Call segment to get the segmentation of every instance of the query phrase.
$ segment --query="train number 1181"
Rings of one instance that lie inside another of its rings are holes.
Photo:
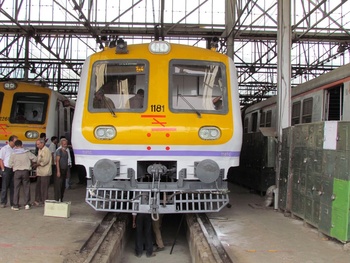
[[[155,105],[151,105],[151,112],[164,112],[164,105],[160,105],[159,104]]]

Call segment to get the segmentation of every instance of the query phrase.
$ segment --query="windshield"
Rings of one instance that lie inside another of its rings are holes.
[[[217,113],[223,113],[227,112],[227,97],[225,67],[223,64],[203,61],[181,61],[175,60],[171,62],[170,81],[171,102],[172,110],[175,111],[187,111],[204,112],[211,111]]]
[[[93,68],[89,104],[89,111],[94,112],[103,112],[110,111],[113,115],[115,111],[144,111],[146,108],[146,98],[148,83],[147,75],[148,65],[146,61],[134,60],[123,61],[119,60],[117,61],[108,61],[98,62],[94,64]]]
[[[46,116],[46,111],[48,100],[48,94],[30,93],[15,93],[11,110],[10,121],[12,123],[44,123]]]

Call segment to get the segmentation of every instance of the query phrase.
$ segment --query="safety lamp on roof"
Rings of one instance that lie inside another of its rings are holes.
[[[117,40],[116,49],[116,53],[119,54],[127,54],[128,52],[127,46],[127,42],[120,38],[120,39]]]
[[[13,90],[17,88],[17,84],[13,82],[5,82],[4,85],[4,89],[7,90]]]

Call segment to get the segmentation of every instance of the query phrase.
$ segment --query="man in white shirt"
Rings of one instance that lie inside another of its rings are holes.
[[[9,138],[8,144],[0,149],[0,165],[2,178],[2,182],[1,199],[0,206],[1,208],[5,208],[7,204],[8,190],[10,190],[10,204],[11,208],[13,208],[14,202],[13,203],[14,199],[13,200],[14,194],[14,184],[13,171],[9,164],[10,157],[13,152],[13,149],[15,145],[15,141],[19,138],[17,136],[13,135],[12,134]]]

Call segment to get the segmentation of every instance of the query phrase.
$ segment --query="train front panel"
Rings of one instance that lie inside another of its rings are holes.
[[[43,87],[39,83],[9,80],[0,82],[0,103],[1,107],[0,116],[0,147],[5,145],[11,135],[16,135],[19,139],[23,141],[24,147],[34,151],[36,142],[41,133],[45,133],[48,138],[52,136],[62,136],[60,135],[70,136],[71,121],[74,110],[74,104],[62,95],[55,91],[47,87]]]
[[[241,144],[241,121],[239,115],[238,89],[234,66],[228,57],[210,50],[161,42],[153,42],[149,44],[132,45],[122,52],[117,48],[108,48],[89,57],[84,64],[73,125],[73,146],[77,164],[83,164],[87,170],[88,182],[86,200],[95,210],[151,213],[155,215],[162,213],[179,213],[220,211],[228,202],[226,178],[228,169],[239,164],[239,156]]]

